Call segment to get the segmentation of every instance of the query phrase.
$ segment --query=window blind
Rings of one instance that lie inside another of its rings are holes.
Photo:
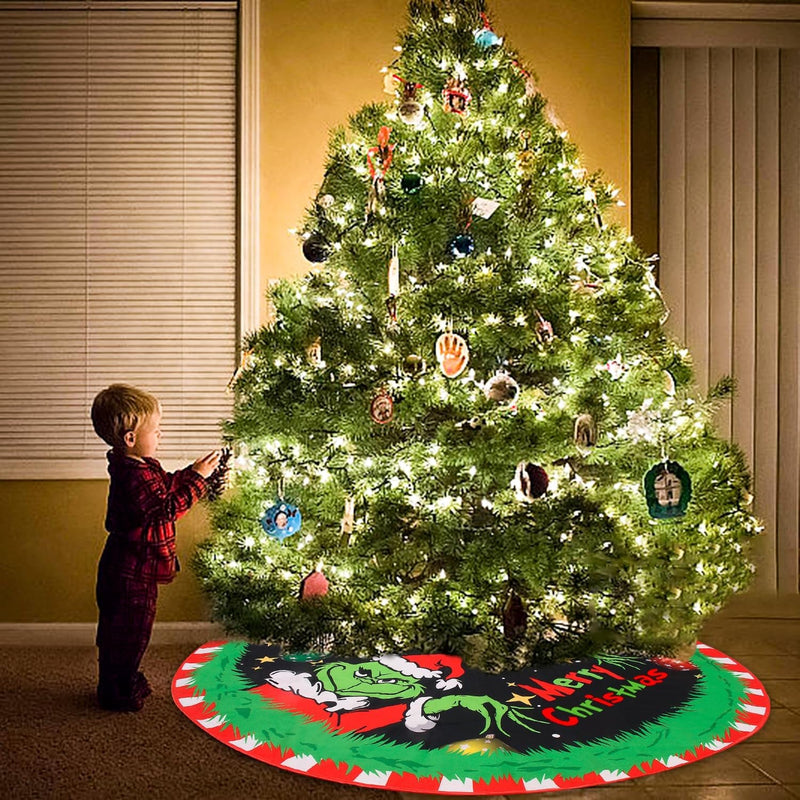
[[[160,457],[169,468],[187,463],[219,443],[219,421],[231,412],[225,388],[235,365],[237,331],[236,4],[231,2],[112,3],[78,2],[0,5],[0,422],[0,478],[105,477],[105,445],[93,432],[89,415],[93,395],[112,382],[130,383],[157,394],[164,408]]]

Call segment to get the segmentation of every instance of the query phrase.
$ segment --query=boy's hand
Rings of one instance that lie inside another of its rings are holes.
[[[203,457],[195,461],[192,465],[192,469],[207,479],[216,468],[219,462],[221,454],[219,450],[214,450]]]

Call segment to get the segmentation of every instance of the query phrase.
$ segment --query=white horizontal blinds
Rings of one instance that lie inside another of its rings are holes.
[[[235,363],[236,327],[236,16],[235,4],[169,3],[127,5],[95,4],[82,9],[71,3],[71,10],[0,12],[1,97],[4,105],[0,129],[11,145],[0,158],[0,232],[0,265],[14,280],[2,288],[3,381],[0,391],[0,457],[29,460],[78,459],[101,462],[106,447],[93,432],[87,414],[95,392],[114,381],[134,383],[159,395],[165,410],[160,456],[167,462],[191,459],[219,442],[219,420],[230,413],[230,401],[223,391]],[[45,466],[27,477],[50,477]]]
[[[765,523],[765,538],[759,552],[759,581],[762,588],[798,592],[798,521],[800,517],[800,410],[798,392],[800,265],[800,96],[800,50],[753,47],[662,48],[661,71],[661,287],[673,312],[669,325],[691,350],[701,385],[709,385],[728,372],[736,377],[737,389],[730,412],[723,412],[717,420],[722,434],[731,437],[745,450],[753,471],[756,512]]]

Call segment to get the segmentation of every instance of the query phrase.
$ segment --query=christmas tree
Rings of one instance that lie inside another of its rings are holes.
[[[398,56],[385,72],[386,104],[367,104],[331,135],[324,175],[298,239],[312,267],[305,276],[277,282],[271,290],[272,320],[246,340],[246,356],[235,380],[235,410],[224,431],[235,452],[232,488],[213,505],[214,535],[198,549],[194,565],[213,601],[214,614],[232,632],[302,650],[331,650],[340,655],[409,651],[459,653],[470,663],[495,669],[580,656],[591,651],[673,653],[694,640],[698,627],[752,575],[746,545],[760,528],[750,512],[749,477],[741,451],[713,433],[713,412],[733,388],[724,378],[703,398],[694,389],[689,354],[662,329],[667,313],[654,278],[655,258],[643,255],[623,228],[606,220],[617,193],[599,174],[589,174],[518,55],[493,31],[482,0],[412,0]]]

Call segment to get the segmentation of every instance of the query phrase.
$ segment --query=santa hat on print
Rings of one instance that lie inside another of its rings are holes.
[[[377,656],[373,659],[401,674],[420,679],[437,679],[436,688],[445,691],[462,687],[462,682],[456,679],[464,675],[461,659],[456,656],[437,654],[403,655],[387,654],[381,656]]]

